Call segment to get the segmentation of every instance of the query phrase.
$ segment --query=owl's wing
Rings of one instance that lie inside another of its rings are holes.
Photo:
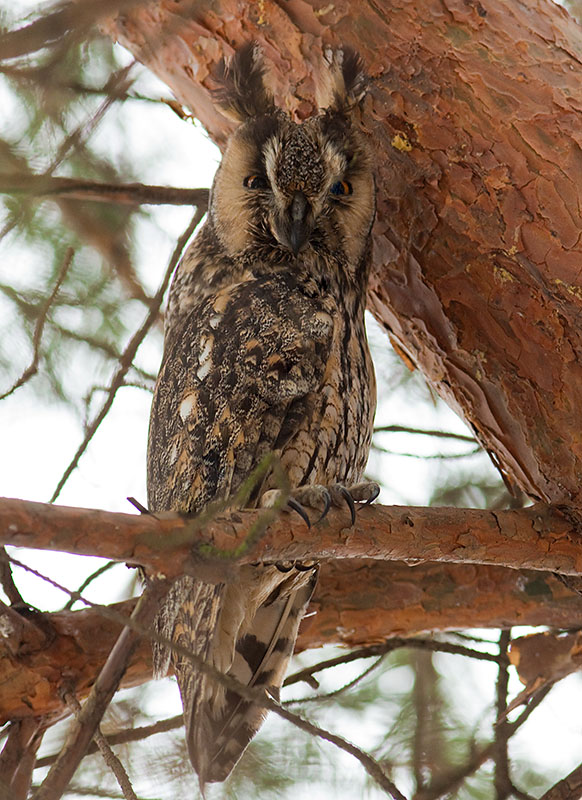
[[[212,296],[202,305],[193,310],[184,329],[168,338],[152,407],[148,456],[148,489],[150,510],[172,510],[190,513],[198,511],[210,502],[232,495],[267,452],[279,453],[300,426],[322,382],[331,346],[333,319],[320,298],[309,297],[300,291],[289,276],[274,276],[229,287]]]
[[[150,509],[196,512],[212,500],[232,495],[266,452],[280,453],[304,420],[311,403],[323,381],[333,333],[333,319],[321,300],[299,291],[291,278],[274,276],[223,289],[193,311],[184,330],[168,340],[153,405],[148,460]],[[298,626],[315,586],[315,571],[283,573],[274,566],[244,567],[236,584],[214,586],[185,578],[178,582],[158,624],[160,631],[248,686],[265,687],[274,697],[278,694],[297,635]],[[189,752],[201,782],[224,780],[263,721],[264,710],[245,701],[195,669],[188,659],[174,658],[183,701]]]

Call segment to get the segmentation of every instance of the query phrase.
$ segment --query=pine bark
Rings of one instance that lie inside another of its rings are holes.
[[[212,101],[213,72],[219,60],[251,37],[259,41],[271,63],[275,93],[299,119],[313,111],[314,89],[324,47],[345,44],[358,48],[374,81],[360,119],[377,153],[378,214],[374,232],[374,263],[368,304],[408,363],[421,369],[433,387],[467,420],[507,480],[539,500],[580,505],[582,438],[578,417],[582,399],[581,328],[582,288],[580,281],[582,209],[582,121],[579,89],[582,31],[566,11],[550,1],[459,0],[389,3],[384,0],[311,0],[187,2],[163,0],[131,9],[103,27],[165,81],[181,102],[190,107],[219,144],[223,144],[231,127]]]
[[[395,636],[410,637],[472,627],[505,627],[513,625],[545,625],[555,628],[578,627],[582,609],[582,598],[570,591],[550,573],[485,566],[449,564],[429,564],[413,567],[397,562],[355,560],[323,564],[311,610],[318,613],[305,619],[300,629],[298,651],[329,644],[338,644],[352,648],[380,644]],[[74,688],[78,699],[86,697],[111,650],[121,629],[119,617],[105,616],[99,607],[44,615],[51,632],[50,640],[39,643],[9,632],[6,618],[2,617],[5,634],[0,641],[0,671],[2,678],[0,697],[0,721],[47,717],[55,721],[66,712],[61,697],[64,676]],[[136,651],[122,680],[122,687],[136,686],[151,679],[151,642],[144,636]],[[106,611],[127,617],[132,613],[135,600],[111,605]]]

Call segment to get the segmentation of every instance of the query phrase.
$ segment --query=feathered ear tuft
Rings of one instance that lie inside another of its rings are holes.
[[[240,122],[256,117],[274,113],[276,109],[272,95],[264,83],[264,76],[265,68],[261,51],[256,41],[251,41],[238,49],[228,64],[223,60],[217,69],[217,78],[224,86],[215,93],[216,100],[228,117]]]
[[[321,79],[321,83],[317,91],[317,103],[322,110],[345,111],[355,106],[362,100],[369,88],[370,80],[365,71],[364,64],[359,54],[354,50],[348,47],[344,47],[336,51],[328,50],[324,53],[327,67]]]

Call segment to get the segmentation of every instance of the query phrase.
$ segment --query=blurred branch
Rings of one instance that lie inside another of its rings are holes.
[[[85,753],[105,711],[118,688],[130,659],[138,644],[141,634],[132,627],[124,627],[98,676],[82,709],[74,719],[67,735],[66,741],[57,758],[34,796],[34,800],[58,800],[62,795]],[[147,588],[134,609],[131,619],[135,626],[148,630],[158,608],[159,600],[168,589],[164,581],[156,581]]]
[[[46,68],[46,63],[38,64],[33,64],[29,66],[17,66],[0,63],[0,73],[16,81],[29,83],[34,86],[40,86],[52,90],[67,90],[79,95],[100,96],[111,96],[111,89],[107,86],[91,86],[73,79],[63,80],[55,76],[55,71]],[[136,92],[122,91],[116,91],[113,98],[117,101],[133,100],[155,104],[167,104],[177,102],[171,98],[151,97]]]
[[[433,429],[420,429],[406,426],[396,425],[374,427],[374,434],[379,433],[407,433],[417,435],[422,435],[440,438],[452,439],[457,441],[461,441],[476,444],[477,442],[475,438],[471,436]],[[2,176],[0,176],[0,183],[2,180]]]
[[[98,725],[92,738],[102,755],[103,759],[114,775],[122,791],[125,800],[137,800],[136,796],[127,773],[120,760],[114,753],[102,733]],[[63,697],[75,717],[79,717],[81,711],[81,707],[75,695],[71,692],[64,692]]]
[[[183,713],[173,717],[159,721],[151,725],[128,729],[120,731],[114,734],[110,734],[104,737],[109,746],[144,740],[150,737],[150,736],[171,731],[183,727],[184,723]],[[54,754],[38,759],[35,764],[35,769],[50,766],[56,759],[58,754]],[[94,741],[88,748],[86,755],[90,755],[96,753],[99,748]]]
[[[481,766],[494,757],[497,742],[493,741],[488,744],[479,748],[472,746],[472,752],[465,764],[457,768],[414,795],[413,800],[437,800],[444,797],[451,797],[468,777],[478,770]],[[531,701],[521,714],[515,721],[507,723],[507,732],[508,738],[515,734],[520,727],[525,723],[533,711],[538,707],[549,692],[549,688]]]
[[[499,657],[492,654],[445,642],[441,642],[430,639],[419,639],[395,637],[383,643],[362,648],[341,655],[331,659],[327,659],[294,673],[286,678],[283,685],[288,686],[300,682],[305,682],[317,689],[318,683],[313,677],[316,673],[357,660],[377,656],[381,656],[400,648],[410,648],[416,650],[422,650],[430,652],[441,652],[473,658],[498,663]]]
[[[72,262],[74,251],[72,248],[68,248],[57,276],[55,283],[51,292],[45,299],[38,310],[38,315],[33,338],[33,356],[31,362],[14,384],[7,391],[0,395],[0,400],[4,399],[9,396],[22,386],[36,374],[41,356],[40,349],[44,329],[49,311],[63,282]]]
[[[2,61],[31,53],[48,46],[60,43],[63,37],[70,36],[81,40],[86,34],[88,29],[98,20],[109,15],[119,13],[126,9],[144,2],[146,0],[79,0],[81,1],[54,5],[53,11],[18,29],[0,35],[0,50]]]
[[[121,355],[114,346],[85,332],[81,333],[63,326],[55,321],[51,321],[52,327],[64,337],[77,342],[81,342],[86,344],[90,347],[100,351],[115,361],[119,361]],[[143,378],[146,382],[155,383],[156,379],[156,375],[148,372],[133,364],[131,368],[135,373]],[[0,292],[4,288],[0,286]]]
[[[24,193],[40,197],[49,197],[57,196],[71,199],[138,206],[143,204],[158,205],[162,204],[195,206],[199,209],[207,209],[209,190],[205,188],[189,189],[136,183],[116,184],[69,178],[53,177],[45,175],[0,174],[0,192],[13,194]]]
[[[64,140],[59,146],[57,153],[46,172],[48,176],[58,168],[70,151],[79,149],[88,139],[99,124],[115,100],[115,94],[119,91],[126,91],[132,82],[128,77],[136,62],[133,62],[115,72],[108,78],[106,86],[107,95],[94,113],[90,117],[79,124]]]
[[[496,712],[497,722],[494,733],[494,741],[495,745],[494,760],[495,764],[494,783],[496,795],[496,800],[505,800],[510,796],[512,787],[509,770],[508,742],[509,738],[509,728],[505,714],[507,706],[507,700],[509,677],[509,649],[511,638],[511,630],[502,630],[499,639],[499,663],[496,690]]]
[[[38,718],[30,718],[17,721],[11,724],[5,744],[0,757],[0,792],[5,791],[1,796],[15,800],[26,800],[31,785],[36,753],[40,745],[46,726],[46,722]]]
[[[100,410],[88,427],[84,438],[73,458],[63,474],[51,498],[51,503],[55,501],[59,495],[66,482],[74,470],[100,425],[107,415],[112,405],[118,390],[123,384],[127,373],[131,368],[138,349],[149,331],[155,323],[160,309],[172,274],[184,248],[205,212],[204,209],[197,209],[193,218],[185,231],[180,238],[171,257],[165,274],[158,290],[151,302],[149,310],[142,324],[133,336],[119,359],[119,366],[110,384],[107,397]]]
[[[441,453],[429,455],[395,451],[383,447],[372,441],[372,447],[375,451],[390,455],[401,457],[415,458],[425,460],[435,460],[460,459],[477,455],[483,452],[482,448],[479,446],[464,453],[455,453],[451,454],[447,453]]]

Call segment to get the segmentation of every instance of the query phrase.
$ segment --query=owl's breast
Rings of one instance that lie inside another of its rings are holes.
[[[342,314],[335,327],[333,341],[320,390],[311,397],[309,407],[296,433],[282,450],[281,461],[292,485],[343,483],[349,485],[361,480],[368,460],[376,403],[376,388],[374,371],[366,337],[363,318],[355,323],[347,322]]]

